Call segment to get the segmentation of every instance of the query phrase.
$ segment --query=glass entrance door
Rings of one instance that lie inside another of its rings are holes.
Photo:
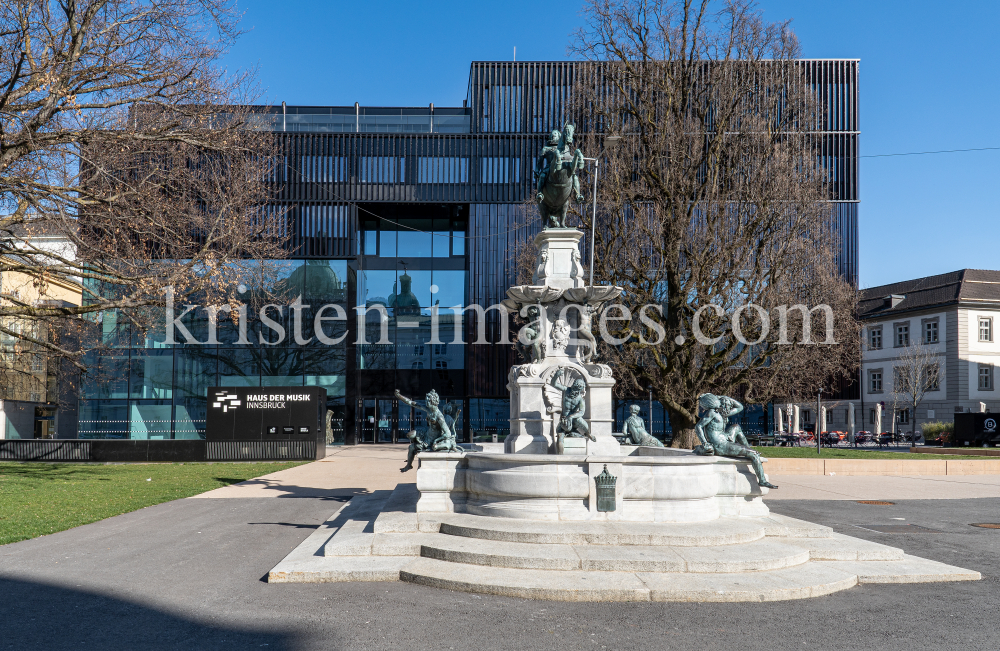
[[[360,402],[358,429],[359,435],[359,441],[362,443],[374,443],[376,439],[375,433],[376,431],[378,418],[377,409],[377,401],[372,399],[361,399]]]
[[[360,400],[358,429],[361,443],[394,443],[397,439],[396,399],[366,398]],[[398,438],[405,439],[405,432]]]
[[[395,427],[394,400],[378,399],[377,443],[391,443],[395,442]]]

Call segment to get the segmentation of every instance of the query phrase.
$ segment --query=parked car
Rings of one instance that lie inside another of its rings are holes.
[[[824,445],[832,447],[840,443],[841,439],[838,432],[820,432],[821,441],[821,445]]]

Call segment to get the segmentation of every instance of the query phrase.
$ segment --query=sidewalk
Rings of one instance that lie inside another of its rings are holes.
[[[404,465],[407,449],[406,445],[357,445],[332,448],[325,459],[197,495],[189,499],[265,497],[345,497],[381,490],[392,490],[399,482],[412,483],[416,482],[416,472],[400,473],[399,469]],[[861,476],[787,475],[776,473],[769,476],[780,488],[769,493],[764,500],[890,500],[1000,498],[1000,475],[947,476],[943,475],[908,476]]]
[[[195,496],[189,499],[213,498],[308,497],[344,497],[381,490],[393,490],[399,482],[415,483],[416,470],[404,474],[399,471],[405,463],[408,445],[375,445],[340,446],[329,449],[325,459],[217,489]]]

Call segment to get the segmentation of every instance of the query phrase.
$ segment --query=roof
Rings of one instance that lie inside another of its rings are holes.
[[[861,290],[859,313],[861,319],[866,320],[952,305],[987,305],[1000,308],[1000,270],[964,269],[943,274],[889,284]]]

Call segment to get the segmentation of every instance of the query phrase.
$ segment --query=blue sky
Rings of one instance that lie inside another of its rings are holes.
[[[516,45],[518,60],[564,60],[571,33],[580,23],[580,0],[477,2],[372,0],[368,1],[242,0],[245,34],[225,60],[229,69],[257,67],[265,101],[320,105],[421,105],[460,106],[466,94],[469,61],[511,59]],[[792,19],[807,58],[861,58],[861,154],[866,155],[1000,146],[1000,84],[998,67],[1000,3],[981,0],[948,3],[925,0],[759,0],[768,20]],[[1000,169],[1000,150],[990,151],[861,159],[860,255],[862,288],[964,268],[1000,269],[1000,209],[995,199]]]

